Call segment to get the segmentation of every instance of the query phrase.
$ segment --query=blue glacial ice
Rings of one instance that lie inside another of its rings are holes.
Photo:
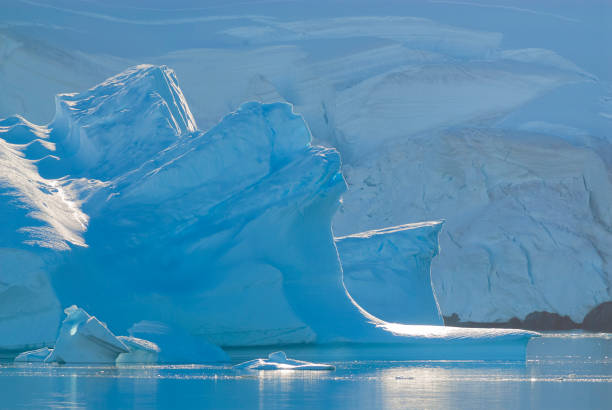
[[[107,325],[77,306],[73,305],[65,309],[66,316],[60,328],[58,337],[52,348],[45,347],[20,353],[14,360],[18,362],[39,362],[67,364],[116,364],[120,365],[133,364],[178,363],[194,362],[201,363],[216,363],[229,362],[229,356],[217,346],[201,340],[197,341],[179,329],[173,329],[161,323],[140,321],[129,329],[130,336],[115,336]],[[134,334],[146,337],[156,342],[133,336]]]
[[[57,96],[55,119],[46,127],[34,125],[18,116],[0,122],[0,188],[4,194],[0,209],[10,222],[1,227],[0,258],[3,297],[10,302],[0,308],[0,326],[13,331],[0,333],[0,349],[24,350],[50,345],[58,328],[58,306],[79,305],[107,321],[120,333],[151,341],[164,350],[163,343],[149,336],[156,333],[178,351],[190,344],[194,353],[181,358],[171,355],[168,361],[207,361],[196,353],[198,345],[230,347],[309,343],[389,343],[406,346],[405,352],[424,358],[524,359],[526,342],[536,334],[517,330],[461,329],[430,325],[440,322],[429,282],[429,264],[436,251],[439,225],[434,223],[404,232],[380,231],[373,240],[396,244],[414,259],[406,261],[403,286],[415,278],[414,301],[419,309],[406,316],[412,325],[399,325],[383,311],[368,312],[369,301],[360,306],[359,290],[353,296],[346,289],[330,224],[346,186],[340,170],[340,156],[335,149],[312,145],[309,127],[288,103],[245,103],[206,132],[198,130],[172,70],[162,66],[136,66],[83,93]],[[154,349],[133,339],[123,339],[151,359]],[[40,326],[32,327],[20,307],[38,304],[32,315]],[[126,343],[117,338],[111,355],[127,353]],[[110,352],[94,352],[91,360],[111,357]],[[372,265],[385,253],[370,252]],[[56,348],[69,329],[63,323]]]
[[[430,270],[432,259],[439,253],[438,236],[443,222],[428,222],[397,226],[334,238],[342,264],[344,282],[350,294],[368,312],[389,322],[429,325],[442,325],[443,321],[431,281]]]
[[[164,362],[159,358],[160,354],[160,347],[156,344],[147,340],[129,336],[118,336],[117,338],[128,348],[128,352],[120,353],[115,360],[115,363],[120,364],[125,364],[136,363],[140,364],[147,363],[153,363]]]
[[[53,349],[46,347],[37,349],[23,352],[16,356],[14,360],[16,362],[45,362],[45,359],[52,353]]]
[[[62,323],[57,340],[53,349],[47,358],[45,358],[45,363],[109,363],[114,364],[120,353],[129,353],[129,348],[110,331],[106,325],[77,306],[73,305],[65,309],[66,317]]]
[[[372,2],[358,2],[350,8],[310,1],[299,16],[271,3],[241,4],[239,10],[178,9],[175,1],[155,18],[146,10],[132,10],[127,19],[123,7],[66,0],[74,6],[41,9],[38,4],[15,1],[0,14],[0,59],[3,63],[0,84],[0,118],[16,112],[40,125],[54,117],[53,94],[84,90],[144,58],[155,64],[170,64],[175,70],[199,129],[207,130],[245,101],[290,102],[305,119],[317,142],[339,150],[348,187],[333,221],[334,234],[344,235],[417,221],[445,218],[446,223],[439,239],[442,252],[433,261],[433,282],[442,311],[447,317],[455,313],[464,321],[490,322],[521,318],[539,310],[568,316],[578,324],[593,307],[611,300],[612,188],[609,177],[612,167],[612,119],[611,54],[607,45],[612,29],[602,18],[610,8],[607,1],[586,7],[574,1],[548,4],[520,1],[525,7],[490,7],[481,2],[395,2],[384,9]],[[108,172],[86,145],[97,146],[104,133],[78,126],[85,135],[82,149],[59,155],[72,176]],[[28,309],[28,320],[44,321],[61,315],[60,306],[51,306],[47,298]],[[178,98],[172,87],[169,91],[137,95],[126,90],[124,97],[157,103]],[[175,127],[188,135],[189,116],[174,111],[173,119],[161,128]],[[81,116],[73,121],[89,128],[103,124],[101,117]],[[32,291],[39,275],[28,272],[18,290]],[[123,114],[134,121],[147,118],[137,113],[145,105],[128,107]],[[128,149],[135,136],[124,137],[112,146]],[[115,135],[122,135],[123,121],[107,123]],[[93,8],[97,11],[77,19],[73,11]],[[155,76],[143,76],[140,86],[145,91]],[[101,103],[108,118],[122,114]],[[38,141],[27,149],[28,153],[45,150]],[[142,160],[132,151],[135,161],[120,159],[119,167]],[[79,95],[60,97],[66,107]],[[111,82],[106,88],[110,98],[118,91]],[[76,162],[87,157],[91,165]],[[107,147],[109,157],[118,150]],[[59,173],[42,173],[55,179]],[[42,332],[36,337],[55,338]],[[144,122],[142,128],[157,133]],[[88,40],[73,33],[87,33]],[[38,162],[39,170],[50,161]],[[14,339],[13,345],[29,341]]]
[[[157,362],[162,363],[220,363],[229,362],[230,358],[222,349],[215,345],[207,342],[188,333],[185,329],[174,327],[160,322],[148,321],[141,321],[131,326],[127,331],[130,336],[119,336],[120,339],[130,347],[130,353],[120,355],[117,359],[117,363],[140,363],[144,362],[151,363]]]

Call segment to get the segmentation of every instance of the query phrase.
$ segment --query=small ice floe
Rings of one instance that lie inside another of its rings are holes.
[[[155,344],[145,340],[129,337],[117,337],[108,329],[107,325],[77,306],[73,305],[64,310],[66,316],[62,323],[54,348],[45,347],[40,349],[24,352],[15,357],[15,362],[73,363],[90,364],[114,364],[119,357],[123,355],[122,362],[134,362],[142,360],[148,363],[153,362],[157,359],[157,353],[159,349]]]
[[[107,325],[77,306],[73,305],[65,309],[66,317],[62,323],[54,348],[44,348],[21,353],[15,358],[16,362],[71,363],[88,364],[121,364],[186,363],[224,363],[230,360],[226,353],[218,346],[199,340],[179,329],[174,329],[160,322],[141,321],[129,328],[130,336],[117,336],[110,331]]]
[[[54,350],[47,347],[44,347],[39,349],[24,352],[18,355],[14,360],[16,362],[43,362],[50,354]]]
[[[233,366],[237,369],[258,370],[335,370],[334,365],[316,363],[312,363],[304,361],[289,359],[283,351],[277,351],[279,352],[270,353],[267,359],[255,359]]]
[[[159,347],[155,355],[158,363],[205,363],[209,364],[216,363],[226,363],[230,361],[229,356],[219,347],[204,340],[196,338],[184,330],[161,322],[143,320],[132,325],[128,330],[130,337],[119,337],[132,351],[139,350],[138,355],[129,354],[127,355],[121,354],[116,363],[133,363],[137,360],[153,358],[153,352],[146,353],[141,350],[149,348],[138,341],[143,341]]]
[[[90,316],[85,310],[73,305],[64,310],[67,316],[62,323],[55,347],[51,353],[46,357],[45,362],[72,363],[114,363],[119,354],[129,352],[128,347],[111,332],[104,323],[100,322],[95,316]]]
[[[152,342],[139,338],[128,336],[118,336],[117,338],[127,346],[130,352],[125,353],[120,353],[116,360],[117,364],[137,363],[141,364],[148,363],[157,363],[160,350],[159,346]]]

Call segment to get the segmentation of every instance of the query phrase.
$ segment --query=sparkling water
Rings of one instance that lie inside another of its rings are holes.
[[[238,371],[229,366],[177,365],[104,367],[4,363],[0,365],[0,408],[30,407],[85,408],[320,408],[553,408],[581,409],[590,408],[609,408],[612,401],[612,334],[559,333],[550,334],[529,343],[527,362],[431,361],[385,361],[359,360],[360,348],[351,346],[319,347],[305,346],[284,348],[288,355],[295,358],[316,361],[326,360],[337,366],[335,371]],[[235,362],[265,356],[270,352],[264,349],[239,349],[229,352]],[[354,356],[355,360],[327,360],[340,357]],[[381,346],[381,356],[386,348]]]

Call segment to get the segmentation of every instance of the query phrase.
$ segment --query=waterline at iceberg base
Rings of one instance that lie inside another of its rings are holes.
[[[160,344],[161,354],[194,339],[228,348],[309,344],[320,345],[393,345],[395,358],[438,359],[524,360],[526,344],[536,333],[517,330],[456,328],[431,325],[441,323],[429,276],[430,261],[437,252],[438,223],[424,240],[420,229],[403,230],[401,240],[393,237],[397,230],[382,230],[365,241],[390,239],[388,243],[401,247],[421,243],[422,247],[405,251],[415,262],[407,262],[402,280],[419,303],[408,304],[405,324],[387,322],[383,310],[375,317],[351,290],[355,283],[345,286],[341,262],[351,267],[350,248],[335,244],[351,240],[332,237],[331,222],[345,188],[337,150],[311,145],[311,134],[302,117],[288,103],[245,103],[206,132],[198,129],[173,72],[165,66],[136,66],[82,93],[58,95],[54,120],[46,126],[37,126],[18,116],[0,121],[0,210],[9,223],[0,226],[0,292],[6,302],[0,308],[0,350],[22,351],[51,344],[58,331],[60,307],[77,305],[106,323],[115,334],[126,334],[138,324],[157,323],[175,330]],[[386,254],[370,253],[372,259]],[[38,309],[27,312],[34,302]],[[33,327],[29,317],[38,318]]]

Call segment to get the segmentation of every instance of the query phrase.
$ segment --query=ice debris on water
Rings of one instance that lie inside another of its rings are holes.
[[[278,351],[269,354],[267,359],[260,358],[248,361],[234,366],[236,369],[259,370],[335,370],[335,366],[327,364],[314,363],[287,358],[286,353],[282,351]]]

